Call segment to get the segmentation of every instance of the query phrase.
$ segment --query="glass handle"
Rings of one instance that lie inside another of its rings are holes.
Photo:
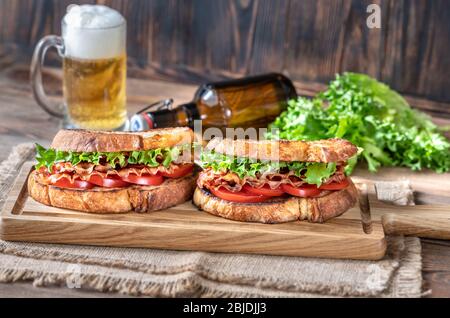
[[[45,93],[42,81],[42,69],[44,62],[46,53],[49,48],[54,47],[58,50],[59,55],[63,58],[65,49],[63,40],[60,36],[50,35],[41,39],[37,45],[34,52],[31,64],[31,75],[30,79],[34,97],[39,105],[48,113],[53,116],[60,118],[64,117],[63,104],[51,105],[52,104]]]

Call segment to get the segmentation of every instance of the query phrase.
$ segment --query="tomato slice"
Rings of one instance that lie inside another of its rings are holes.
[[[172,178],[179,178],[184,176],[192,172],[194,167],[194,165],[190,164],[181,164],[183,165],[178,165],[174,168],[172,173],[162,172],[160,172],[161,175],[165,177]]]
[[[287,184],[282,184],[281,187],[282,190],[291,195],[301,197],[311,197],[319,195],[322,191],[316,187],[318,186],[312,185],[304,185],[300,187],[297,188],[291,185]]]
[[[55,182],[52,182],[52,185],[55,186],[63,188],[85,189],[90,189],[94,187],[94,184],[91,183],[87,181],[79,180],[75,180],[72,184],[69,179],[65,178],[61,178]]]
[[[158,174],[154,175],[145,175],[139,176],[135,174],[129,174],[128,176],[124,177],[122,177],[122,180],[126,182],[140,185],[157,186],[163,183],[164,179],[163,176]]]
[[[340,190],[345,188],[349,185],[349,181],[347,177],[346,179],[339,183],[335,182],[333,182],[329,184],[324,184],[319,187],[319,189],[324,190]]]
[[[223,188],[220,188],[216,190],[212,189],[210,191],[216,196],[224,200],[228,201],[244,203],[254,203],[261,202],[265,201],[271,197],[260,195],[255,195],[244,191],[234,192],[228,190]]]
[[[269,185],[267,184],[260,188],[255,188],[247,184],[243,185],[243,190],[251,194],[258,195],[270,196],[271,197],[281,196],[285,194],[285,192],[279,187],[275,189],[271,189]]]
[[[89,177],[89,182],[101,187],[116,188],[125,187],[129,185],[130,184],[124,181],[118,176],[108,176],[103,178],[102,176],[98,175],[93,175]]]

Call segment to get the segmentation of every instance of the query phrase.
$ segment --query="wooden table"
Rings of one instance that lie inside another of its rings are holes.
[[[59,128],[59,122],[45,113],[34,101],[28,83],[28,65],[7,67],[0,72],[0,133],[1,137],[0,150],[0,161],[5,159],[13,146],[23,142],[37,142],[47,146]],[[426,239],[422,239],[423,274],[424,282],[423,291],[432,290],[431,297],[450,297],[450,242]],[[132,113],[144,105],[169,97],[174,98],[176,104],[190,101],[193,96],[196,87],[157,80],[150,80],[128,79],[128,94],[129,112]],[[0,284],[0,297],[53,297],[57,296],[70,297],[104,297],[104,294],[69,289],[61,287],[42,288],[36,289],[29,283],[16,283],[14,284]],[[47,70],[45,78],[46,87],[48,93],[56,96],[61,95],[60,75],[56,70]],[[450,189],[448,195],[435,195],[427,191],[419,192],[420,203],[432,203],[437,201],[450,204]],[[430,172],[412,173],[406,169],[400,172],[411,177],[413,188],[415,182],[425,175],[428,179],[434,175]],[[385,169],[372,178],[388,178],[393,176],[393,170]],[[450,124],[450,119],[435,119],[439,123]],[[358,173],[365,174],[364,170],[359,169]],[[120,296],[115,294],[106,296]]]

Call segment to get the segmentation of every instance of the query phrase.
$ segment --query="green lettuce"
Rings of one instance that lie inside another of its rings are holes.
[[[242,179],[247,176],[252,177],[256,177],[264,173],[278,173],[281,171],[291,171],[297,176],[302,178],[305,182],[319,186],[336,172],[336,163],[300,162],[268,161],[255,160],[254,159],[228,156],[211,151],[209,152],[202,152],[200,159],[200,164],[203,169],[210,168],[217,172],[227,172],[229,171],[237,174]]]
[[[187,144],[182,146],[178,146],[170,148],[163,148],[141,151],[119,152],[83,152],[61,151],[53,149],[47,149],[36,143],[36,160],[39,162],[35,165],[37,170],[41,167],[47,167],[50,171],[55,163],[62,162],[69,162],[74,165],[78,164],[82,162],[92,163],[98,165],[102,159],[103,160],[113,166],[125,167],[128,164],[141,164],[153,167],[161,165],[168,167],[172,162],[177,161],[181,154],[185,151],[190,150],[191,145]]]
[[[450,143],[440,132],[427,115],[411,108],[404,98],[384,84],[366,75],[351,73],[336,76],[335,80],[331,82],[327,90],[310,99],[300,97],[296,100],[291,100],[286,111],[281,114],[269,127],[269,132],[272,128],[277,133],[268,133],[266,137],[270,139],[313,140],[337,137],[346,139],[364,149],[360,158],[366,161],[370,171],[376,171],[381,166],[405,166],[415,170],[429,168],[441,173],[450,170]],[[346,168],[349,173],[357,162],[353,159]]]

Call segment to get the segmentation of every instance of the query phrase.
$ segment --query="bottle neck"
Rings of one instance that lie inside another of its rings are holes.
[[[193,129],[194,127],[194,121],[200,119],[200,114],[196,103],[194,102],[190,102],[190,103],[179,105],[179,109],[183,110],[183,111],[186,116],[187,120],[187,126],[188,126]]]
[[[181,126],[187,126],[193,128],[195,120],[200,118],[196,103],[192,102],[191,103],[183,104],[172,110],[164,109],[157,111],[145,114],[147,116],[147,120],[150,124],[151,128],[159,128]]]

